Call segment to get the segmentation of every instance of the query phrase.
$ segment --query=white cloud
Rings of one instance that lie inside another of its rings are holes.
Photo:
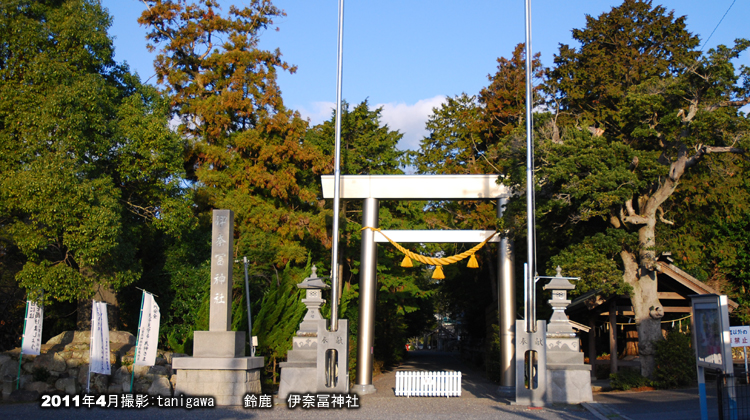
[[[447,99],[442,94],[431,98],[420,100],[414,104],[407,104],[402,102],[396,103],[377,104],[374,108],[382,107],[381,122],[387,124],[391,130],[399,130],[404,135],[398,145],[401,150],[417,150],[421,141],[428,133],[424,126],[428,118],[432,113],[433,108],[439,107]]]
[[[312,127],[331,119],[336,106],[335,102],[320,101],[311,103],[312,110],[309,110],[304,107],[299,107],[298,110],[304,119],[309,119]]]
[[[412,104],[408,104],[401,102],[394,102],[382,104],[370,105],[370,110],[382,107],[381,118],[381,124],[387,124],[391,130],[399,130],[404,136],[397,146],[402,150],[417,150],[423,137],[428,134],[425,128],[425,124],[433,109],[445,102],[446,97],[441,94],[432,98],[424,99]],[[297,108],[304,119],[309,119],[312,126],[319,124],[331,119],[336,105],[332,102],[321,101],[312,103],[309,109],[302,107]],[[350,103],[350,108],[354,107]]]

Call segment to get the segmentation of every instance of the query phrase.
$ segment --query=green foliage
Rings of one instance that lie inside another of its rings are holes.
[[[381,124],[382,107],[370,111],[369,101],[365,100],[350,110],[347,101],[342,101],[341,142],[341,173],[349,175],[402,173],[398,166],[406,164],[405,157],[406,153],[397,149],[396,145],[403,135],[397,131],[393,131],[386,125]],[[331,119],[306,131],[305,142],[318,147],[326,156],[333,157],[334,153],[335,119],[335,109]]]
[[[272,283],[271,287],[264,293],[258,313],[253,317],[253,335],[258,336],[259,351],[266,359],[266,370],[276,368],[279,362],[286,358],[287,353],[292,347],[292,338],[297,330],[306,310],[305,306],[301,301],[305,290],[295,287],[310,274],[307,269],[310,264],[305,269],[293,268],[288,266],[281,272],[278,283]],[[275,379],[276,371],[271,372]]]
[[[653,280],[656,259],[661,251],[673,251],[691,271],[742,301],[747,292],[744,277],[746,265],[741,255],[748,191],[743,173],[746,163],[732,154],[741,154],[750,144],[748,120],[738,109],[750,102],[747,82],[750,71],[745,65],[737,71],[732,63],[750,44],[747,40],[737,40],[732,47],[721,46],[704,54],[697,50],[699,39],[686,30],[685,19],[647,1],[628,0],[597,17],[587,16],[585,28],[572,30],[577,47],[562,45],[552,68],[545,70],[542,88],[546,110],[534,114],[537,265],[550,273],[559,264],[566,275],[581,277],[575,293],[596,290],[603,294],[630,294],[634,302],[650,302],[635,309],[637,321],[649,324],[648,333],[640,336],[644,353],[651,348],[645,344],[661,339],[654,321],[641,309],[660,305]],[[503,227],[516,241],[516,254],[523,255],[526,244],[526,153],[523,114],[525,65],[520,45],[510,58],[499,58],[498,70],[476,99],[468,93],[448,100],[428,119],[429,136],[424,139],[414,162],[420,173],[500,173],[502,182],[518,193],[510,199],[501,222],[494,220],[495,207],[461,203],[430,203],[425,219],[428,226],[474,228]],[[449,288],[445,296],[455,302],[461,294],[461,288]],[[489,302],[465,299],[461,307],[473,308]],[[461,270],[451,269],[448,277],[463,274]],[[446,278],[440,288],[450,285],[453,279]],[[485,294],[486,288],[478,285],[473,289]],[[515,278],[522,278],[519,263]]]
[[[176,331],[173,331],[167,335],[167,342],[169,347],[173,352],[177,353],[188,354],[188,353],[192,354],[192,340],[188,338],[184,342],[180,343],[177,335]]]
[[[511,57],[498,59],[498,71],[489,77],[490,85],[474,96],[465,93],[448,99],[430,116],[426,125],[430,135],[422,140],[418,155],[413,156],[418,172],[426,174],[502,174],[506,179],[499,178],[498,182],[506,182],[513,172],[523,173],[522,163],[525,159],[522,130],[524,119],[525,88],[524,49],[522,43],[515,48]],[[444,267],[446,279],[433,284],[438,312],[460,320],[470,340],[483,341],[487,332],[485,308],[495,303],[497,294],[492,285],[495,275],[494,246],[489,246],[476,255],[480,263],[480,270],[468,269],[461,264]],[[496,203],[484,201],[444,201],[428,203],[424,217],[426,226],[433,229],[479,229],[496,230],[514,229],[515,219],[498,220]],[[426,253],[441,251],[448,255],[463,252],[470,244],[445,244],[425,246]],[[536,56],[533,61],[535,76],[540,76],[541,64]]]
[[[631,286],[623,281],[621,261],[619,253],[623,248],[630,249],[636,246],[637,238],[634,234],[616,229],[608,229],[604,232],[587,237],[581,242],[570,246],[550,259],[550,266],[555,267],[560,266],[567,277],[580,277],[576,284],[576,288],[570,292],[572,297],[594,290],[603,295],[622,295],[630,292]],[[550,270],[550,275],[554,275],[554,270]]]
[[[638,371],[628,368],[622,368],[616,373],[610,375],[610,385],[613,389],[626,391],[635,388],[650,386],[652,386],[652,382],[647,378],[643,377]]]
[[[691,347],[691,335],[675,331],[670,331],[664,340],[656,343],[656,354],[655,385],[661,388],[672,388],[688,386],[693,384],[697,379],[694,351]]]
[[[266,0],[253,0],[244,8],[231,7],[224,15],[217,1],[203,0],[194,3],[166,0],[146,1],[147,7],[138,21],[147,28],[151,50],[159,48],[155,65],[158,82],[164,84],[172,102],[174,112],[181,118],[180,133],[191,139],[185,152],[185,165],[188,179],[195,182],[205,206],[198,211],[208,211],[212,208],[228,208],[234,211],[237,237],[235,243],[237,253],[250,259],[255,272],[260,271],[267,274],[290,263],[303,264],[310,249],[318,248],[329,241],[325,227],[326,214],[318,200],[319,183],[316,177],[331,166],[317,148],[302,141],[308,124],[298,114],[285,109],[276,80],[277,70],[295,70],[281,59],[281,53],[261,50],[257,47],[260,34],[284,13]]]
[[[115,292],[139,279],[143,269],[138,253],[144,245],[141,240],[152,232],[174,233],[191,222],[187,203],[178,184],[181,168],[182,141],[168,130],[168,103],[152,88],[141,84],[125,67],[114,62],[112,43],[106,32],[111,20],[98,2],[83,0],[44,2],[13,0],[0,5],[0,30],[4,35],[0,53],[0,218],[0,235],[19,249],[25,261],[15,277],[34,299],[43,288],[46,303],[90,298],[97,286]]]
[[[378,262],[377,273],[379,288],[377,307],[378,316],[375,323],[376,334],[375,359],[386,364],[396,363],[403,357],[404,345],[408,337],[421,334],[431,322],[433,309],[430,302],[431,288],[423,279],[423,268],[404,269],[399,266],[403,256],[389,246],[380,246],[378,250]],[[380,120],[381,108],[371,110],[366,100],[350,110],[344,103],[342,115],[342,172],[346,174],[403,174],[400,165],[404,164],[405,153],[397,150],[396,146],[402,135],[397,131],[393,131]],[[360,202],[346,201],[340,206],[343,217],[341,221],[342,231],[340,245],[341,277],[345,282],[339,308],[341,317],[349,320],[350,337],[357,337],[358,305],[358,287],[356,278],[359,272],[362,206]],[[424,203],[397,201],[385,201],[380,204],[379,227],[387,229],[424,229],[423,214]],[[305,141],[317,146],[328,156],[333,156],[335,113],[331,119],[308,130]],[[356,340],[353,340],[349,355],[350,367],[354,366],[356,355]],[[319,268],[319,274],[330,270],[326,260]],[[324,316],[329,316],[330,306],[326,304],[321,311]]]
[[[652,6],[652,1],[626,0],[623,4],[597,17],[586,16],[586,28],[572,30],[573,38],[581,45],[577,49],[561,43],[559,54],[555,56],[555,67],[548,72],[549,84],[546,89],[559,97],[562,108],[580,114],[583,120],[596,121],[597,125],[615,138],[630,138],[633,128],[648,128],[648,122],[641,120],[624,120],[622,110],[628,94],[644,84],[668,79],[684,70],[700,53],[694,49],[699,45],[699,38],[686,30],[685,17],[675,17],[673,11],[668,11],[662,6]],[[654,109],[649,105],[642,110],[647,114]],[[655,94],[648,99],[659,99]]]
[[[490,337],[490,347],[487,354],[485,356],[485,363],[487,375],[489,379],[496,383],[501,383],[503,368],[500,361],[501,359],[499,325],[492,325],[492,334]]]

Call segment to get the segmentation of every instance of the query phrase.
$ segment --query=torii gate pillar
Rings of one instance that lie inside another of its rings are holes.
[[[364,199],[362,226],[378,227],[379,200],[498,200],[498,217],[510,193],[504,185],[497,184],[498,175],[341,175],[340,199]],[[377,392],[372,382],[375,312],[377,288],[376,270],[377,262],[376,233],[368,229],[362,232],[362,240],[360,274],[360,309],[356,377],[352,390],[360,395]],[[500,325],[502,386],[513,386],[515,377],[513,335],[511,328],[515,320],[515,302],[512,263],[512,246],[506,238],[500,245],[498,275],[500,311],[499,318]],[[435,231],[421,231],[426,235],[422,242],[471,242],[459,239],[482,233],[475,231],[451,231],[437,232],[442,239],[432,241]],[[327,199],[333,198],[334,176],[325,174],[322,178],[323,197]],[[443,233],[457,233],[456,239],[445,239]]]
[[[376,232],[369,229],[362,231],[360,277],[360,289],[359,326],[357,354],[357,363],[355,383],[352,387],[352,391],[361,395],[368,394],[376,392],[372,379],[375,313],[377,294],[377,248],[374,237]],[[364,198],[362,225],[377,228],[379,221],[379,201],[375,198]]]

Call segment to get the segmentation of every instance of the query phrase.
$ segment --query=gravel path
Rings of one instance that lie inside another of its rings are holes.
[[[481,373],[461,362],[455,354],[428,351],[411,352],[410,359],[396,369],[384,373],[375,377],[373,383],[378,392],[360,397],[359,402],[360,408],[325,409],[289,409],[283,405],[277,405],[272,409],[216,408],[205,409],[163,408],[150,407],[143,409],[117,409],[91,408],[43,409],[37,404],[0,404],[0,419],[23,419],[52,418],[56,420],[157,419],[161,420],[262,419],[422,419],[429,420],[452,419],[475,419],[596,420],[596,416],[581,406],[570,406],[566,405],[537,408],[510,405],[508,400],[500,397],[497,391],[498,387],[482,377]],[[395,385],[395,374],[396,370],[456,370],[462,372],[462,396],[457,398],[433,397],[396,397],[394,393]]]

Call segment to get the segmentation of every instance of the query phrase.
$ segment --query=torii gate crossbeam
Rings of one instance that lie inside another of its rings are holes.
[[[510,195],[508,188],[497,183],[498,175],[340,175],[340,199],[360,199],[364,201],[362,226],[378,228],[379,200],[497,200],[499,218]],[[360,277],[360,310],[356,377],[353,391],[362,394],[377,392],[372,383],[372,361],[374,338],[374,327],[377,286],[376,272],[377,260],[376,242],[382,241],[382,236],[366,229],[362,234]],[[513,327],[515,319],[515,308],[512,245],[504,235],[500,240],[498,260],[498,287],[499,295],[502,386],[512,386],[515,382],[515,367],[513,361]],[[434,231],[422,235],[424,239],[434,238],[419,242],[460,242],[454,239],[481,236],[483,231]],[[323,175],[322,179],[323,197],[327,199],[333,198],[334,175]]]

